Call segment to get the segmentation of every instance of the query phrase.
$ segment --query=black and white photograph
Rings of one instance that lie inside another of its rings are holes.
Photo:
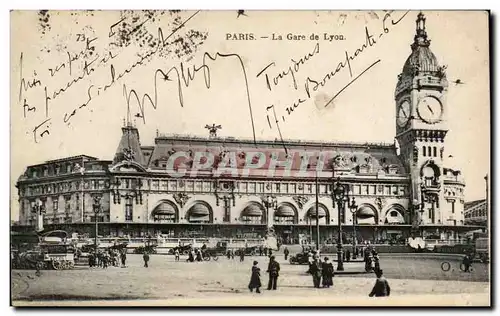
[[[372,306],[491,306],[491,187],[490,11],[382,10],[378,11],[292,10],[11,10],[10,23],[10,306],[239,306],[334,306],[349,307]]]

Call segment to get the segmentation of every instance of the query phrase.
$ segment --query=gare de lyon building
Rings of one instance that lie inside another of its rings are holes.
[[[413,236],[449,240],[456,239],[472,227],[464,225],[464,183],[459,170],[453,170],[442,164],[446,149],[447,117],[453,114],[446,102],[448,84],[445,73],[432,52],[425,28],[425,16],[419,14],[411,53],[404,64],[395,89],[396,127],[396,144],[365,144],[298,141],[259,141],[217,137],[217,126],[210,127],[210,137],[172,136],[157,135],[152,146],[142,146],[138,129],[129,123],[122,127],[123,133],[113,160],[103,160],[85,155],[48,161],[28,167],[17,183],[20,206],[20,224],[12,230],[57,229],[94,235],[95,221],[99,223],[99,236],[153,236],[161,234],[173,237],[212,237],[261,238],[271,226],[284,243],[298,243],[305,239],[315,239],[317,217],[319,221],[321,243],[337,236],[339,221],[338,210],[332,195],[333,183],[338,180],[348,186],[349,200],[339,218],[348,239],[356,229],[358,242],[364,240],[377,241]],[[241,175],[247,156],[259,151],[263,160],[260,168],[252,169],[248,176]],[[215,157],[214,162],[201,170],[193,170],[193,160],[201,151]],[[228,157],[236,161],[236,171],[217,175],[220,165]],[[179,153],[187,153],[172,164],[168,160]],[[180,169],[186,172],[181,176],[171,176]],[[285,172],[283,165],[291,167],[291,172]],[[318,203],[316,208],[316,185],[318,185]],[[275,167],[278,160],[286,163]],[[269,176],[270,169],[275,169],[274,175]],[[297,172],[305,167],[307,172]]]

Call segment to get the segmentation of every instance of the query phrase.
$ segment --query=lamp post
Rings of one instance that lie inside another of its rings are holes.
[[[345,211],[345,203],[349,201],[349,194],[348,189],[346,184],[340,183],[340,179],[338,179],[334,185],[332,192],[333,196],[332,199],[335,208],[335,203],[337,204],[338,216],[338,231],[337,254],[337,271],[344,271],[343,262],[343,256],[342,233],[342,226],[343,214]]]
[[[95,223],[95,241],[94,239],[95,244],[95,248],[97,251],[98,243],[98,214],[100,213],[101,203],[101,197],[100,195],[96,195],[95,197],[94,195],[94,200],[93,207]]]
[[[356,232],[357,213],[357,209],[358,207],[356,204],[355,198],[353,196],[350,204],[349,207],[353,217],[353,259],[357,259],[356,248],[357,243]]]
[[[45,208],[42,202],[43,201],[38,200],[36,201],[32,201],[31,204],[31,210],[32,214],[35,214],[35,230],[38,231],[42,231],[43,229],[43,217],[42,217],[46,212]]]
[[[266,209],[266,222],[268,230],[271,226],[270,223],[270,217],[269,212],[270,208],[271,208],[275,209],[277,206],[277,201],[276,197],[270,196],[270,195],[263,199]]]

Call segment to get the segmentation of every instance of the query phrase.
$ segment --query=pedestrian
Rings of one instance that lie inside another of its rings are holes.
[[[121,255],[121,262],[122,268],[125,267],[126,267],[126,250],[122,250]]]
[[[228,260],[231,259],[231,252],[228,248],[227,253],[227,258]]]
[[[194,253],[193,251],[189,251],[187,260],[185,261],[190,262],[194,262],[195,258],[194,260]]]
[[[327,287],[328,288],[333,285],[334,269],[332,263],[330,262],[328,257],[325,257],[322,266],[322,283],[323,287]]]
[[[197,249],[196,254],[196,260],[199,262],[203,261],[202,254],[200,249]]]
[[[148,263],[150,259],[149,255],[147,251],[145,251],[143,255],[144,265],[145,268],[148,268]]]
[[[272,250],[273,249],[269,248],[268,253],[269,257],[273,256],[272,255]]]
[[[389,296],[390,294],[390,288],[389,284],[387,280],[383,275],[383,271],[381,270],[376,270],[375,273],[377,277],[376,283],[375,284],[372,290],[369,295],[371,297],[375,296],[376,297],[382,297]]]
[[[373,254],[373,259],[374,263],[373,267],[375,271],[380,270],[381,270],[380,263],[380,259],[378,254],[375,250],[372,254]]]
[[[471,261],[470,256],[467,254],[466,254],[463,259],[462,263],[464,266],[464,270],[462,271],[467,272],[472,272],[470,271]]]
[[[102,260],[102,267],[103,269],[107,269],[109,260],[108,254],[106,253],[105,252],[102,256],[101,262]]]
[[[245,257],[245,249],[240,249],[239,252],[240,262],[243,262]]]
[[[262,286],[260,278],[260,269],[258,266],[258,262],[256,261],[253,262],[251,278],[249,284],[249,288],[250,292],[253,292],[254,287],[256,289],[256,293],[261,293],[260,291],[260,287]]]
[[[288,260],[289,251],[287,247],[285,245],[284,252],[284,257],[285,261]]]
[[[259,247],[259,256],[262,256],[263,254],[263,247],[261,244]]]
[[[88,258],[89,268],[93,268],[95,264],[95,256],[93,252],[90,252],[88,256]]]
[[[268,290],[276,290],[277,288],[277,281],[279,276],[280,266],[278,262],[276,261],[274,256],[271,256],[267,271],[269,274]]]
[[[346,258],[346,262],[349,262],[351,258],[351,254],[349,249],[346,249],[346,256],[345,254]]]
[[[319,288],[320,286],[322,274],[322,265],[319,259],[319,256],[316,255],[311,265],[310,269],[309,269],[313,279],[313,284],[315,288]]]
[[[180,253],[178,249],[176,249],[174,253],[175,257],[175,261],[179,261],[180,259]]]
[[[234,250],[232,250],[230,251],[231,257],[231,259],[234,260],[235,255]]]

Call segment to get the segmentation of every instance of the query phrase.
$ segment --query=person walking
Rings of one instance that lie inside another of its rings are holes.
[[[260,278],[260,269],[258,266],[258,262],[254,260],[251,272],[251,278],[249,284],[249,288],[250,292],[253,292],[253,289],[256,289],[256,293],[261,293],[260,291],[260,287],[262,286]]]
[[[271,256],[267,271],[269,274],[268,290],[276,290],[277,288],[277,281],[279,276],[280,266],[278,262],[276,261],[274,256]]]
[[[145,268],[148,268],[148,263],[150,259],[149,255],[147,251],[145,251],[143,255],[144,265]]]
[[[464,266],[464,272],[472,272],[470,271],[471,263],[471,256],[470,256],[467,254],[466,254],[463,259],[462,263]]]
[[[333,286],[334,268],[328,257],[325,257],[322,266],[322,283],[323,287],[330,288],[328,287]]]
[[[199,249],[197,249],[196,252],[196,261],[200,262],[203,261],[202,254],[201,250]]]
[[[316,255],[311,265],[310,269],[309,269],[313,279],[313,284],[315,288],[319,288],[320,286],[322,274],[322,265],[320,259],[319,261],[319,256]]]
[[[390,288],[389,284],[387,280],[383,275],[383,271],[381,270],[376,270],[375,272],[377,279],[375,284],[372,290],[369,295],[371,297],[375,296],[376,297],[382,297],[389,296],[390,294]]]
[[[284,252],[284,257],[285,261],[288,260],[289,251],[287,247],[285,245]]]
[[[180,253],[178,249],[176,249],[174,253],[175,257],[175,261],[179,261],[180,259]]]
[[[126,250],[122,250],[121,255],[121,260],[122,268],[126,267]]]
[[[239,252],[240,262],[243,262],[245,257],[245,249],[240,249]]]

